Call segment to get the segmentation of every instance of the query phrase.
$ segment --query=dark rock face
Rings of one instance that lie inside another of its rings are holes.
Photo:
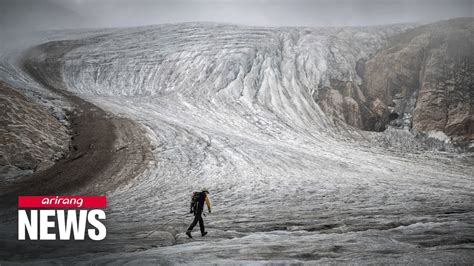
[[[433,130],[445,132],[448,136],[456,136],[473,137],[473,97],[472,92],[474,67],[474,19],[460,19],[430,25],[418,28],[396,37],[393,41],[393,46],[380,52],[372,59],[367,62],[364,73],[364,91],[370,99],[379,100],[387,106],[382,113],[380,119],[388,122],[390,114],[396,113],[396,120],[405,119],[412,122],[413,128],[422,131],[429,131]],[[403,125],[403,121],[396,122]]]
[[[365,130],[376,131],[382,131],[389,126],[400,128],[412,128],[422,131],[441,131],[450,137],[468,140],[474,140],[474,88],[474,18],[460,18],[436,23],[415,28],[392,38],[387,47],[365,62],[359,62],[356,69],[363,82],[361,86],[350,82],[333,81],[330,88],[326,88],[320,92],[321,106],[324,111],[331,110],[333,115],[351,125]]]

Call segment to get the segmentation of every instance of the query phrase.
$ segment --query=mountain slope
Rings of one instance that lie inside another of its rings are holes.
[[[68,153],[69,140],[68,129],[62,124],[43,107],[30,101],[27,97],[1,83],[0,84],[0,103],[2,107],[0,115],[0,125],[2,125],[0,132],[1,145],[0,152],[0,178],[10,181],[16,176],[25,175],[48,168]],[[35,145],[35,148],[30,148]]]
[[[472,91],[474,84],[474,19],[466,18],[433,24],[409,31],[393,38],[391,47],[380,52],[366,64],[365,75],[366,84],[363,90],[369,99],[380,100],[383,106],[379,119],[389,122],[389,116],[396,117],[394,124],[402,124],[402,120],[406,120],[405,126],[410,126],[421,131],[440,131],[454,137],[463,137],[474,140],[474,105]]]

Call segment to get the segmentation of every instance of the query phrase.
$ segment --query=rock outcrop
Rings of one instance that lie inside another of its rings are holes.
[[[33,102],[25,96],[13,89],[1,83],[0,84],[0,103],[1,107],[0,118],[0,177],[5,178],[13,178],[17,176],[28,174],[47,168],[66,155],[68,151],[70,138],[67,127],[59,122],[46,108]]]
[[[422,26],[409,30],[392,38],[386,48],[382,49],[374,56],[365,62],[360,60],[355,70],[362,79],[362,84],[357,84],[349,80],[341,81],[332,81],[330,87],[320,91],[321,106],[323,110],[353,126],[369,131],[382,131],[389,127],[413,129],[424,132],[440,131],[455,139],[474,140],[474,97],[473,93],[474,83],[474,18],[460,18]]]

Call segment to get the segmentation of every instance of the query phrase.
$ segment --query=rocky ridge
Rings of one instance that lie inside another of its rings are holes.
[[[382,131],[389,127],[397,128],[412,129],[422,132],[442,132],[456,141],[464,142],[474,140],[474,98],[473,94],[474,80],[474,18],[461,18],[427,25],[415,28],[391,37],[386,47],[380,50],[371,59],[358,61],[355,71],[362,78],[360,83],[347,80],[331,80],[330,86],[322,88],[319,93],[320,104],[325,112],[353,126],[369,131]]]

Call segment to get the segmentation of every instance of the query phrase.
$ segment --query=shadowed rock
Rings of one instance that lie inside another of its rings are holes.
[[[323,110],[330,114],[334,114],[349,124],[366,130],[377,131],[384,131],[388,125],[400,128],[413,128],[423,132],[440,131],[449,136],[462,140],[474,140],[474,115],[472,89],[474,85],[474,21],[471,17],[444,21],[415,28],[393,37],[387,46],[366,62],[360,61],[357,70],[358,74],[364,79],[361,87],[350,81],[333,81],[329,89],[330,93],[321,90]]]

